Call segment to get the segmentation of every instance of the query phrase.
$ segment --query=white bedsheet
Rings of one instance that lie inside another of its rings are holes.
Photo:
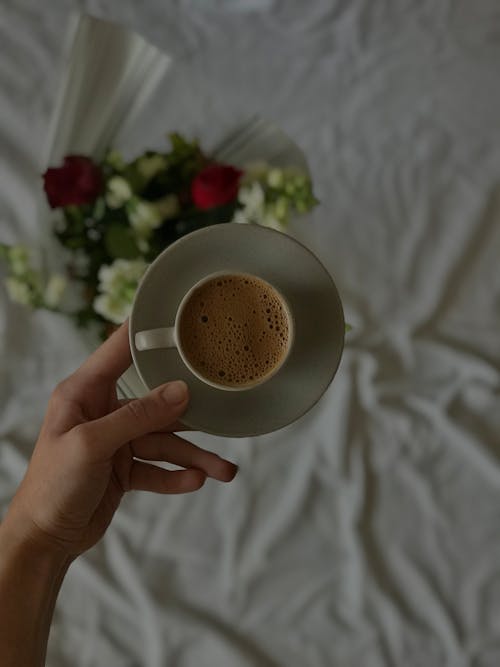
[[[79,7],[135,28],[175,58],[169,75],[125,147],[130,152],[161,144],[165,132],[174,128],[199,135],[208,145],[254,111],[281,124],[307,152],[321,203],[311,221],[296,232],[327,263],[342,293],[348,320],[354,325],[337,380],[314,410],[293,426],[263,438],[235,440],[198,436],[195,440],[239,462],[240,474],[230,486],[209,481],[199,493],[181,498],[130,493],[103,541],[71,567],[56,609],[47,664],[51,667],[493,667],[500,664],[500,84],[500,15],[497,2],[458,0],[272,0],[204,1],[122,0],[81,2],[4,0],[0,13],[0,237],[6,240],[38,241],[34,191],[39,187],[38,162],[62,62],[64,26],[69,9]],[[84,358],[92,346],[67,321],[46,313],[32,314],[10,304],[0,288],[0,505],[5,508],[24,472],[52,387]]]

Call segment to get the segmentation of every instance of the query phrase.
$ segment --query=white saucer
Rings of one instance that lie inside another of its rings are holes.
[[[189,386],[191,397],[190,404],[182,420],[190,428],[221,436],[242,437],[264,434],[286,426],[303,415],[318,401],[333,379],[339,365],[343,349],[345,325],[342,305],[333,280],[322,264],[307,248],[291,237],[271,229],[259,226],[229,223],[206,227],[183,237],[163,251],[148,269],[137,292],[130,321],[130,337],[133,360],[141,380],[150,389],[172,379],[184,379]],[[184,365],[176,349],[138,351],[133,343],[136,331],[173,325],[178,304],[188,289],[204,276],[222,270],[250,273],[259,276],[277,287],[285,296],[293,310],[296,328],[294,346],[284,366],[267,382],[253,389],[239,392],[229,392],[208,386],[193,375]]]

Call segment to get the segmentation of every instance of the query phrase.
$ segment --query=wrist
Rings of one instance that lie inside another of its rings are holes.
[[[20,567],[24,566],[35,572],[51,573],[58,574],[67,570],[72,560],[64,550],[50,542],[36,526],[27,526],[28,522],[19,519],[8,512],[0,526],[0,559],[18,563]]]

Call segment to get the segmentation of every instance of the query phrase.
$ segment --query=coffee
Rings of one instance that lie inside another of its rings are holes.
[[[187,360],[196,371],[206,379],[220,385],[240,388],[257,384],[274,371],[282,362],[288,351],[290,335],[289,319],[283,301],[275,289],[265,282],[254,276],[243,274],[217,276],[199,286],[190,296],[182,311],[179,324],[180,345]]]

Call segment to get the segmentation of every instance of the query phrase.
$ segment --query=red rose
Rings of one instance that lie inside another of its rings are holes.
[[[207,209],[229,203],[236,199],[238,191],[240,178],[243,172],[231,166],[214,163],[208,166],[196,175],[191,184],[191,194],[194,204],[201,209]]]
[[[63,166],[58,168],[49,168],[43,175],[45,190],[49,204],[52,208],[63,207],[71,205],[80,205],[93,202],[101,192],[103,185],[103,178],[100,170],[89,157],[73,155],[65,157]]]

